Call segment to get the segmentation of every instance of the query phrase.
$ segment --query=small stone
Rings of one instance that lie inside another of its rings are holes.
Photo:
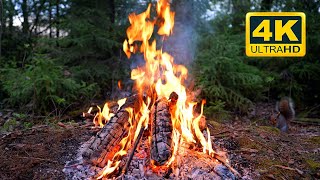
[[[228,168],[224,166],[219,164],[220,165],[215,166],[214,168],[215,172],[221,176],[223,180],[224,179],[230,179],[235,180],[235,178],[234,174],[231,173]]]

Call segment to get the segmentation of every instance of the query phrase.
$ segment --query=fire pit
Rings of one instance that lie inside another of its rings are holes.
[[[160,0],[156,6],[156,17],[152,19],[150,14],[151,8],[151,3],[145,12],[138,14],[133,13],[129,15],[130,26],[127,30],[128,39],[123,42],[123,49],[129,59],[133,53],[143,53],[146,65],[132,70],[131,77],[135,82],[134,90],[137,94],[120,100],[115,110],[106,103],[103,109],[98,111],[94,118],[95,125],[102,128],[96,135],[82,145],[76,160],[66,164],[64,171],[69,179],[104,179],[108,178],[141,179],[156,179],[171,178],[184,179],[188,178],[197,179],[235,179],[239,174],[230,166],[225,153],[216,151],[212,147],[210,132],[206,126],[203,111],[204,101],[198,106],[202,108],[199,112],[195,111],[197,103],[192,101],[192,93],[188,94],[184,85],[188,72],[185,66],[174,64],[173,57],[157,48],[156,39],[153,34],[157,28],[157,34],[163,41],[172,33],[175,13],[170,10],[170,3],[166,0]]]

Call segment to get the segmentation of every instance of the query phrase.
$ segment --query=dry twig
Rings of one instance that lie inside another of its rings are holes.
[[[240,173],[238,172],[233,168],[232,168],[228,162],[226,162],[224,158],[217,154],[215,154],[214,157],[222,163],[224,164],[222,165],[224,165],[228,168],[229,168],[230,171],[237,177],[241,177]]]
[[[274,165],[272,166],[277,167],[288,170],[295,171],[300,175],[303,176],[303,171],[300,170],[296,168],[291,168],[286,166],[278,165]]]

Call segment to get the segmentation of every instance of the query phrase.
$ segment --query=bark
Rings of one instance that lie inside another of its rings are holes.
[[[170,112],[168,102],[165,98],[159,100],[155,103],[154,108],[152,111],[151,118],[152,122],[151,127],[152,134],[151,147],[151,160],[153,160],[155,165],[163,165],[171,157],[172,125]]]
[[[49,22],[48,20],[49,24],[49,37],[52,38],[52,0],[49,0],[49,6],[48,10],[49,16]]]
[[[140,99],[137,94],[128,98],[126,102],[116,114],[110,120],[101,130],[96,136],[89,140],[83,150],[82,156],[86,161],[91,163],[100,167],[104,167],[109,159],[110,161],[113,156],[120,148],[119,144],[122,139],[127,136],[130,124],[128,123],[129,113],[124,108],[131,107],[135,109],[140,108]]]
[[[9,29],[9,32],[13,32],[13,24],[14,10],[15,12],[14,7],[14,3],[13,5],[12,0],[9,0],[8,3],[9,8],[8,11],[9,21],[8,25]]]
[[[28,19],[29,15],[28,8],[27,0],[23,0],[21,7],[22,11],[23,19],[22,27],[23,25],[22,30],[23,28],[23,34],[26,36],[24,37],[28,37],[29,29],[29,24]]]
[[[60,0],[57,0],[56,3],[56,38],[59,38],[60,34],[59,26],[60,18]]]

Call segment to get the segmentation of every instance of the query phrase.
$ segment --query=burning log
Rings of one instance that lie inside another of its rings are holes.
[[[91,138],[84,148],[83,147],[82,156],[85,161],[92,163],[92,164],[103,168],[106,164],[120,148],[119,143],[128,133],[129,127],[130,125],[128,121],[129,117],[129,113],[126,110],[126,108],[131,107],[137,109],[140,105],[140,99],[138,94],[133,96],[129,97],[125,103],[108,122],[97,134],[96,136]]]
[[[163,165],[170,158],[172,153],[171,152],[172,131],[173,127],[172,126],[170,110],[175,103],[177,99],[178,98],[176,93],[172,93],[172,97],[176,97],[171,99],[170,103],[164,98],[158,100],[155,104],[152,110],[151,117],[152,122],[151,127],[152,136],[151,145],[151,159],[154,163],[156,165]]]
[[[138,14],[133,13],[129,15],[130,26],[127,30],[128,37],[123,44],[123,49],[128,58],[133,54],[140,52],[144,55],[145,63],[145,67],[137,67],[131,71],[131,79],[135,81],[135,85],[134,89],[145,95],[147,100],[143,100],[139,95],[134,96],[127,99],[118,101],[119,107],[125,102],[123,106],[114,113],[110,111],[110,106],[106,103],[102,110],[98,107],[99,111],[94,118],[94,124],[102,128],[97,134],[83,146],[81,157],[79,158],[86,168],[91,171],[92,167],[99,169],[99,172],[88,173],[93,177],[98,179],[109,178],[119,175],[119,170],[122,170],[122,178],[129,179],[131,171],[130,164],[134,167],[131,174],[141,174],[137,179],[148,177],[155,180],[149,172],[163,168],[168,171],[166,178],[171,178],[171,171],[173,167],[180,168],[181,160],[186,160],[183,164],[187,168],[193,165],[194,154],[199,153],[201,157],[205,157],[203,162],[209,162],[204,164],[200,162],[198,165],[200,170],[208,164],[206,172],[212,172],[212,176],[207,176],[208,174],[202,177],[196,175],[204,173],[194,173],[189,171],[194,179],[203,179],[206,176],[211,179],[215,179],[219,175],[224,179],[224,174],[230,174],[224,170],[229,168],[236,175],[237,174],[228,163],[226,159],[219,155],[213,150],[209,130],[207,136],[203,135],[203,130],[206,129],[206,123],[203,114],[203,107],[206,101],[202,100],[200,114],[196,114],[195,107],[196,103],[189,98],[194,96],[187,92],[184,82],[187,78],[188,72],[187,68],[182,65],[174,64],[174,58],[168,53],[157,48],[156,38],[152,35],[155,28],[160,36],[169,36],[173,30],[175,12],[170,11],[170,2],[167,0],[160,0],[156,7],[157,15],[154,19],[150,17],[150,10],[153,6],[150,4],[145,12]],[[140,153],[143,155],[141,159],[146,161],[147,166],[135,163]],[[176,179],[185,179],[190,177],[184,176],[184,169],[177,169],[182,172],[177,174]],[[212,161],[213,158],[220,161],[228,168],[212,168],[217,166],[218,161]],[[197,145],[199,145],[203,152],[197,152],[196,149],[188,149]],[[141,139],[146,148],[140,149],[139,142]],[[150,122],[150,131],[143,133]],[[144,133],[147,137],[143,137]],[[184,147],[185,143],[188,147]],[[218,174],[214,173],[214,169]]]

